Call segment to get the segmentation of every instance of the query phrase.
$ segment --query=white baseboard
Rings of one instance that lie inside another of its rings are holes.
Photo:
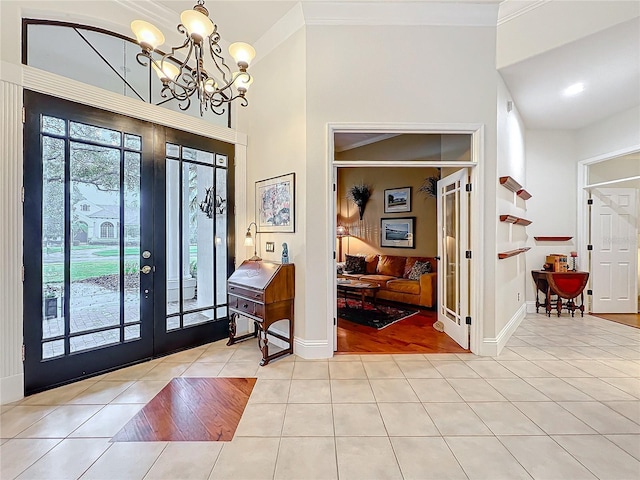
[[[322,359],[331,358],[333,355],[333,344],[331,344],[326,340],[306,340],[296,337],[294,340],[294,353],[299,356],[305,359]]]
[[[0,378],[0,404],[8,404],[19,400],[24,397],[24,374],[12,375],[14,376]]]
[[[495,338],[483,338],[481,354],[483,356],[497,356],[505,346],[507,342],[525,317],[528,309],[527,303],[523,303],[510,320]],[[535,311],[535,302],[534,304],[534,313]]]

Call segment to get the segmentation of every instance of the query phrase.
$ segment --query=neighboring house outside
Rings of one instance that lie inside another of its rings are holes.
[[[105,244],[118,243],[120,236],[120,215],[119,206],[113,205],[99,205],[84,199],[75,205],[73,225],[74,233],[73,232],[74,243],[81,244]],[[139,237],[139,213],[137,209],[125,208],[124,216],[127,222],[125,226],[125,244],[137,241]]]

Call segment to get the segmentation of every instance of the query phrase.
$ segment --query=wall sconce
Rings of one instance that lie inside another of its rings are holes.
[[[259,233],[257,230],[257,226],[255,222],[251,222],[248,227],[245,237],[244,246],[249,247],[254,246],[254,255],[248,261],[259,261],[263,260],[257,255],[257,234]],[[252,224],[255,228],[255,233],[256,237],[255,242],[250,231]]]
[[[336,231],[336,236],[339,240],[339,242],[338,262],[342,262],[342,243],[343,237],[349,236],[349,233],[348,228],[342,225],[338,225]]]

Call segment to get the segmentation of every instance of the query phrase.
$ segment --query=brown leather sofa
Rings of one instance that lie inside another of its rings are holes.
[[[413,257],[382,255],[366,255],[365,260],[365,273],[350,273],[344,272],[342,276],[380,284],[380,289],[377,294],[377,298],[427,307],[435,307],[437,303],[437,260],[432,257]],[[412,280],[407,277],[416,261],[429,262],[431,266],[432,272],[422,274],[418,280]]]

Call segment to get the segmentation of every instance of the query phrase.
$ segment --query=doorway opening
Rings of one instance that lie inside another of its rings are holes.
[[[334,200],[332,213],[335,268],[331,274],[335,281],[331,301],[334,314],[334,352],[339,353],[458,353],[476,350],[476,325],[469,328],[468,321],[477,310],[475,282],[471,261],[465,253],[478,239],[472,235],[474,224],[468,209],[478,210],[478,203],[472,199],[473,191],[469,186],[478,176],[481,126],[449,126],[445,129],[434,126],[352,126],[330,126]],[[355,187],[369,187],[370,198],[361,206],[354,195],[348,192]],[[439,316],[451,322],[454,316],[459,329],[458,335],[453,334],[448,325],[446,331]],[[439,213],[438,201],[457,188],[457,194],[449,197],[455,202],[445,202],[447,208]],[[440,179],[462,171],[460,179],[452,184],[438,185]],[[443,269],[442,257],[447,258],[447,267]]]
[[[640,325],[640,247],[638,215],[640,211],[640,150],[638,146],[579,162],[578,171],[578,258],[583,258],[582,268],[590,272],[588,289],[591,294],[587,297],[589,312],[607,319],[633,325]]]

